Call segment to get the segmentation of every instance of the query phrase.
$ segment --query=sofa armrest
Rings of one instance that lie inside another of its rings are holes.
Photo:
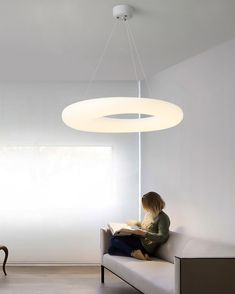
[[[109,251],[108,250],[108,249],[110,241],[112,235],[109,229],[107,228],[101,228],[100,231],[100,242],[101,256],[102,256]]]
[[[235,293],[235,258],[220,257],[210,258],[205,257],[201,258],[195,257],[193,258],[175,257],[175,294],[199,294],[208,294]]]

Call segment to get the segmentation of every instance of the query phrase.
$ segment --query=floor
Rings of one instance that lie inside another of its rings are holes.
[[[105,271],[105,284],[100,283],[100,267],[72,267],[31,267],[27,266],[21,267],[8,266],[7,271],[8,275],[5,277],[1,271],[0,274],[0,293],[3,294],[67,294],[102,294],[100,293],[109,294],[137,294],[139,292],[128,285],[114,275],[109,272]]]

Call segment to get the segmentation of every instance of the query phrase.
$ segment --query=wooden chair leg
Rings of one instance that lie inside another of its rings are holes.
[[[5,257],[3,263],[3,271],[5,275],[7,275],[6,270],[5,268],[8,257],[8,251],[7,247],[3,246],[2,247],[1,245],[0,250],[3,250],[5,254]]]

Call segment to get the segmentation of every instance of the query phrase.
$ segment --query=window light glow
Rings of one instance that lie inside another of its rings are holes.
[[[116,187],[113,175],[113,156],[112,147],[108,146],[28,146],[0,147],[1,204],[0,209],[1,220],[0,224],[1,238],[12,250],[8,260],[21,263],[68,262],[90,262],[99,261],[99,228],[107,223],[110,210],[115,215],[118,200],[116,193]]]

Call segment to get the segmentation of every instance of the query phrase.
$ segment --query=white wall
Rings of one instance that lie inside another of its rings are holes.
[[[154,132],[143,135],[142,158],[143,192],[154,190],[162,194],[167,204],[166,210],[171,218],[173,230],[181,231],[191,235],[220,241],[228,243],[235,244],[235,219],[234,215],[235,203],[235,124],[234,120],[235,102],[235,39],[221,45],[163,71],[151,80],[151,87],[154,93],[154,97],[174,102],[182,107],[184,111],[184,120],[181,125],[171,129],[158,132]]]
[[[0,82],[0,147],[13,146],[112,146],[113,156],[116,193],[118,200],[111,210],[103,211],[102,217],[93,213],[89,216],[89,207],[84,207],[87,212],[89,227],[87,239],[80,222],[70,225],[66,218],[70,217],[68,209],[61,215],[65,219],[60,219],[60,223],[64,225],[62,229],[56,227],[54,232],[50,231],[52,224],[48,223],[48,227],[25,225],[24,211],[22,211],[22,218],[17,217],[17,224],[15,215],[9,215],[7,220],[0,217],[0,242],[7,245],[10,250],[9,262],[14,263],[58,263],[62,262],[69,263],[97,263],[99,259],[99,227],[110,221],[123,221],[130,218],[137,218],[138,214],[138,134],[97,134],[81,132],[71,129],[64,125],[61,119],[61,113],[64,107],[80,99],[85,91],[87,83],[39,82],[32,83]],[[100,82],[92,85],[89,96],[94,97],[114,95],[135,95],[136,89],[136,83],[128,82]],[[0,196],[1,209],[5,208],[10,201],[4,200],[4,191],[1,189]],[[19,198],[26,199],[19,194],[13,196],[13,202],[15,197],[19,202]],[[23,203],[15,214],[20,215]],[[86,224],[85,219],[82,226]]]

